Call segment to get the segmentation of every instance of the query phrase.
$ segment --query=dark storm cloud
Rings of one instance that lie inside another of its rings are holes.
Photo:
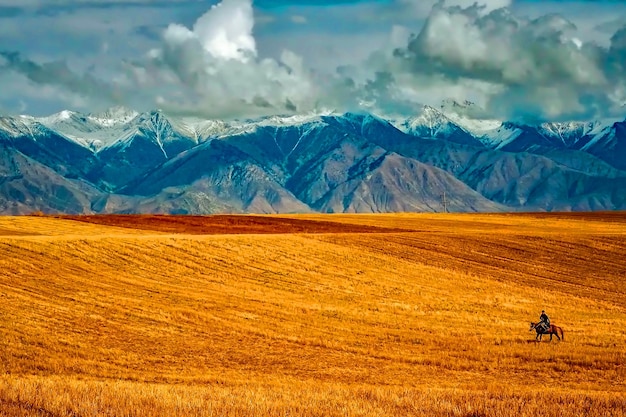
[[[100,81],[88,73],[80,75],[70,69],[65,62],[57,61],[40,64],[21,56],[19,52],[0,52],[0,68],[14,71],[23,75],[35,84],[44,85],[53,85],[61,87],[79,95],[90,96],[97,96],[107,97],[112,99],[115,95],[110,85]]]

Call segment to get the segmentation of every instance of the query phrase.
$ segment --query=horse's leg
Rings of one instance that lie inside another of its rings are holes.
[[[551,331],[550,336],[550,342],[551,342],[553,337],[553,333]]]

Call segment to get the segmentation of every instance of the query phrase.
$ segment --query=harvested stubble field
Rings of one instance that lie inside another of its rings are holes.
[[[328,215],[176,217],[164,216],[0,217],[0,416],[431,416],[625,416],[626,408],[626,213],[586,214],[444,215]],[[528,326],[544,308],[565,332],[565,341],[535,343]]]

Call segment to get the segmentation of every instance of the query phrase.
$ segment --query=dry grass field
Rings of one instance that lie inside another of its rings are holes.
[[[441,215],[325,215],[176,217],[164,216],[0,217],[0,416],[411,416],[626,416],[626,213],[587,214]],[[564,331],[564,341],[535,343],[528,322],[536,321],[543,308]]]

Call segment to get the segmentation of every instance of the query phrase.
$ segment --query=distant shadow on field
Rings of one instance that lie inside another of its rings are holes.
[[[219,215],[201,216],[179,215],[80,215],[78,216],[54,216],[62,219],[107,226],[171,233],[190,234],[282,234],[305,233],[313,234],[332,233],[404,233],[411,232],[411,230],[333,222],[275,217],[236,215]]]

